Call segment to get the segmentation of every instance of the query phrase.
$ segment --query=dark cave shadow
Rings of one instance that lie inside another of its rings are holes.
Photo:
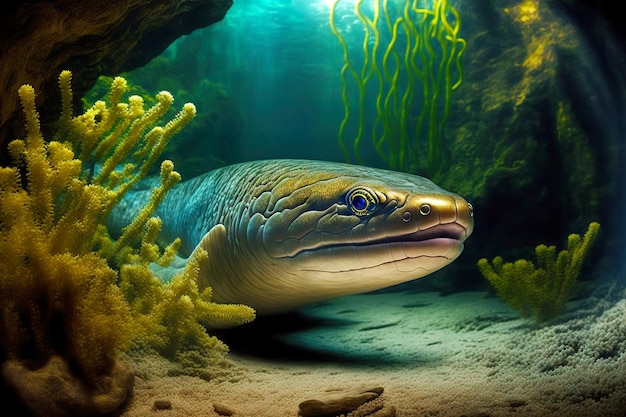
[[[343,363],[351,359],[344,356],[296,345],[283,340],[284,336],[294,333],[321,327],[333,327],[350,325],[356,323],[350,320],[334,319],[324,319],[312,317],[299,311],[276,315],[258,317],[251,323],[231,329],[212,330],[213,334],[228,345],[231,352],[238,355],[277,362],[317,363],[321,362],[336,363]]]
[[[400,358],[387,355],[381,355],[380,351],[374,349],[364,354],[362,350],[349,355],[342,353],[294,344],[285,340],[288,335],[313,329],[326,328],[330,329],[358,324],[358,321],[336,318],[322,318],[310,316],[300,310],[284,314],[258,317],[251,323],[234,328],[228,329],[213,330],[211,333],[227,344],[234,355],[281,364],[338,364],[356,366],[384,365],[390,368],[397,366],[405,366],[410,363],[432,363],[433,359]]]

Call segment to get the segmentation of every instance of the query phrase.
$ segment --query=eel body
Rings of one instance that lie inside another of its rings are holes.
[[[200,289],[211,285],[215,302],[247,304],[261,314],[278,313],[339,296],[371,291],[422,277],[447,265],[460,255],[465,240],[473,231],[473,208],[463,198],[439,187],[426,178],[399,172],[338,163],[306,160],[269,160],[243,163],[218,169],[181,183],[170,191],[156,213],[163,221],[162,239],[168,242],[179,236],[182,240],[180,256],[189,258],[197,247],[203,247],[209,254],[208,260],[202,263],[198,281]],[[111,214],[109,224],[112,230],[118,230],[134,218],[149,198],[151,190],[130,192]]]

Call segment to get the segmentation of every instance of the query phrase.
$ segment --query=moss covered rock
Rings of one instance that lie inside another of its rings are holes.
[[[183,35],[221,20],[232,4],[232,0],[175,0],[115,0],[104,3],[96,0],[71,0],[62,2],[47,0],[34,2],[21,0],[3,3],[1,7],[0,30],[0,94],[3,98],[0,113],[0,146],[12,136],[21,136],[23,121],[20,117],[18,103],[14,98],[18,87],[25,83],[31,83],[38,92],[38,103],[51,120],[57,120],[56,99],[47,100],[48,96],[57,94],[56,78],[61,70],[69,69],[74,73],[76,81],[74,88],[78,98],[91,88],[99,75],[115,75],[143,65],[159,54],[173,41]]]

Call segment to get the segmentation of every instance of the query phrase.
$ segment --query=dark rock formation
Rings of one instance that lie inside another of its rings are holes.
[[[15,360],[7,360],[2,365],[2,376],[7,386],[19,399],[21,404],[26,406],[33,416],[40,417],[74,417],[103,415],[114,411],[129,398],[133,385],[134,375],[123,363],[118,361],[112,370],[110,375],[103,376],[96,387],[87,387],[84,382],[73,374],[65,360],[58,356],[52,356],[44,366],[36,369],[31,369],[31,364]]]
[[[0,109],[0,150],[8,141],[21,134],[23,122],[19,113],[17,90],[24,83],[32,84],[38,93],[38,104],[42,114],[46,114],[52,121],[57,119],[56,81],[60,70],[67,69],[73,71],[73,87],[77,98],[93,86],[99,75],[115,75],[141,66],[160,53],[173,41],[183,35],[221,20],[232,4],[232,0],[112,0],[105,3],[93,0],[16,0],[2,3],[0,17],[0,93],[2,102]]]

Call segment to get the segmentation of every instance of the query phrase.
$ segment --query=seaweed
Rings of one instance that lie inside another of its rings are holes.
[[[593,221],[582,239],[578,234],[570,234],[567,241],[567,248],[557,253],[556,246],[548,246],[541,244],[535,247],[536,263],[525,259],[505,263],[501,256],[496,256],[491,263],[485,258],[478,260],[478,266],[481,272],[494,288],[499,296],[524,317],[534,317],[537,322],[546,322],[561,314],[579,277],[583,263],[600,230],[600,224]]]

